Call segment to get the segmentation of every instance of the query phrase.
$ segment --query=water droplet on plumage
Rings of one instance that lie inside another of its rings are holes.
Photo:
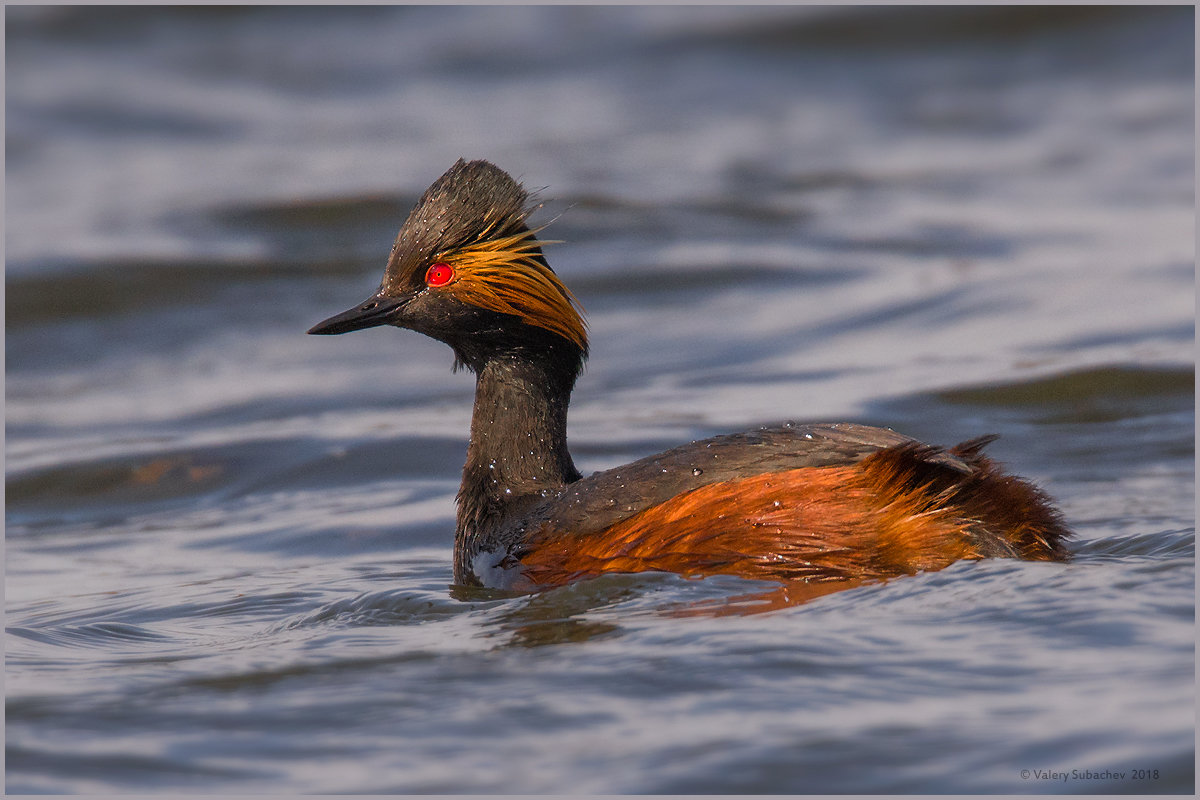
[[[692,470],[692,475],[698,477],[703,474],[703,470],[701,468],[697,467]]]

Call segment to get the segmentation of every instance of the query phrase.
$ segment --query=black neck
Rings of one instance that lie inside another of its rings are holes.
[[[470,440],[459,493],[455,550],[455,579],[457,583],[476,583],[470,564],[476,554],[495,545],[491,538],[504,524],[579,477],[566,445],[566,420],[570,394],[580,366],[579,357],[534,359],[505,353],[473,366],[477,379]]]

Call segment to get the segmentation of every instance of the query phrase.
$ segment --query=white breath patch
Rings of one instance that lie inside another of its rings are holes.
[[[508,556],[507,551],[501,549],[495,550],[483,551],[474,556],[471,562],[472,571],[482,584],[487,588],[511,590],[525,588],[528,582],[524,577],[519,566],[506,567],[502,565]]]

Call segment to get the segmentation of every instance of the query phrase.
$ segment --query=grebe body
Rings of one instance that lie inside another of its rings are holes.
[[[454,578],[460,584],[532,591],[610,572],[668,571],[690,576],[725,574],[784,582],[859,582],[942,568],[962,558],[1009,557],[1033,560],[1066,560],[1068,529],[1046,495],[1028,481],[1006,474],[980,451],[993,437],[980,437],[947,450],[921,443],[888,429],[845,423],[780,426],[702,440],[583,478],[567,452],[566,423],[569,398],[588,352],[586,328],[578,302],[547,264],[534,230],[527,226],[529,194],[506,173],[486,161],[459,161],[427,190],[400,229],[378,291],[364,303],[315,325],[308,333],[335,334],[386,324],[418,331],[451,345],[456,363],[476,374],[476,391],[467,456],[457,500]]]

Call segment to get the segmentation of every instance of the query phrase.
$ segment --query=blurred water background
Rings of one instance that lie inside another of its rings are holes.
[[[1190,793],[1194,790],[1194,16],[1192,7],[665,7],[61,8],[6,7],[6,756],[8,792],[502,792],[531,793],[1083,792]],[[571,449],[585,475],[702,436],[787,420],[879,423],[945,446],[990,431],[1003,435],[990,452],[1051,492],[1078,533],[1073,564],[972,562],[755,616],[679,616],[691,603],[721,603],[762,586],[734,579],[687,581],[671,575],[611,576],[528,598],[451,588],[453,506],[474,388],[443,345],[389,328],[332,339],[304,336],[305,328],[373,292],[398,225],[423,189],[459,157],[490,159],[542,193],[552,263],[590,312],[593,352],[570,413]]]

